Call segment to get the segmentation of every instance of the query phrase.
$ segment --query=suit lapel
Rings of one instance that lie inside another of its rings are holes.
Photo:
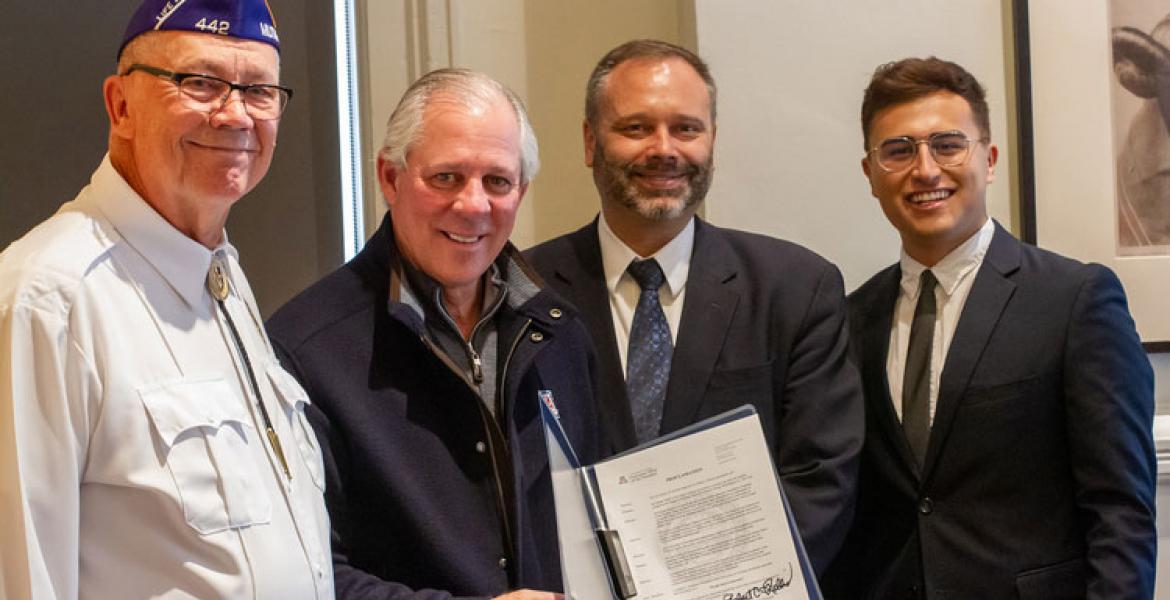
[[[738,262],[717,229],[696,218],[694,244],[686,286],[686,295],[672,361],[664,408],[661,432],[665,433],[676,430],[694,421],[698,413],[717,359],[721,352],[730,323],[739,301],[739,294],[732,284],[738,275]]]
[[[597,352],[600,403],[613,451],[621,451],[637,444],[632,415],[626,393],[625,378],[620,362],[598,236],[598,223],[596,219],[590,224],[568,235],[572,256],[560,261],[556,268],[556,275],[569,291],[567,299],[577,307],[594,343]]]
[[[887,366],[892,322],[900,287],[901,271],[900,266],[896,264],[882,272],[880,280],[872,293],[856,299],[856,304],[861,306],[866,316],[860,320],[860,326],[855,343],[861,347],[861,371],[868,414],[880,439],[898,459],[910,481],[917,482],[919,476],[917,464],[894,407],[890,393]]]
[[[1020,265],[1020,243],[996,223],[994,235],[983,263],[979,270],[956,327],[940,379],[938,399],[924,466],[924,481],[928,479],[943,447],[963,394],[997,324],[1017,286],[1008,278]]]

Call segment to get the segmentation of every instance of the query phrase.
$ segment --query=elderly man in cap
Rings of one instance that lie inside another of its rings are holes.
[[[320,451],[304,414],[306,394],[278,365],[261,325],[252,293],[223,230],[230,207],[262,179],[272,158],[279,119],[292,91],[279,86],[279,44],[273,17],[263,0],[147,0],[131,18],[116,70],[102,85],[110,124],[109,152],[78,197],[0,254],[0,525],[0,596],[7,598],[331,598],[333,594]]]
[[[407,90],[391,117],[377,163],[378,179],[390,212],[358,257],[289,302],[268,322],[278,353],[313,398],[309,414],[323,447],[338,597],[344,598],[436,598],[496,596],[517,588],[562,589],[550,477],[539,402],[555,405],[566,433],[584,461],[595,459],[597,414],[592,391],[593,356],[585,328],[565,301],[545,289],[508,240],[520,202],[538,167],[537,142],[521,103],[510,90],[481,73],[448,68],[424,75]],[[506,595],[513,599],[554,598],[554,594],[523,589]]]

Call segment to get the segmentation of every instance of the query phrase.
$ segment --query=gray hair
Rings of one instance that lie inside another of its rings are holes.
[[[163,32],[149,31],[132,38],[121,50],[117,61],[116,74],[122,74],[134,63],[149,62],[151,58],[156,58],[158,53],[165,52],[164,41],[166,37]]]
[[[665,41],[649,39],[639,39],[627,42],[612,49],[597,63],[588,80],[586,90],[585,117],[591,128],[597,131],[603,89],[611,72],[619,65],[630,60],[647,59],[655,59],[664,60],[674,58],[682,60],[691,66],[703,80],[709,96],[711,122],[715,123],[716,111],[717,88],[708,66],[697,54],[685,48]]]
[[[478,107],[500,98],[506,99],[511,106],[518,122],[521,151],[521,183],[526,184],[534,179],[540,167],[538,142],[522,102],[516,94],[507,87],[483,73],[463,68],[445,68],[432,71],[419,78],[407,89],[389,119],[385,137],[378,156],[400,168],[406,168],[406,156],[422,134],[425,108],[436,94],[446,95],[468,107]]]

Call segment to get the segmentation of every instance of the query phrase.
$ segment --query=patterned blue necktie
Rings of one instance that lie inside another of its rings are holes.
[[[638,282],[641,291],[629,335],[626,385],[633,415],[638,442],[643,443],[657,437],[660,426],[666,389],[669,377],[673,348],[670,329],[659,299],[659,290],[665,279],[664,273],[655,259],[632,261],[626,270]]]

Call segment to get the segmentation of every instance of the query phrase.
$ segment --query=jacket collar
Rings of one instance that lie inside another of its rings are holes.
[[[549,328],[576,316],[576,311],[566,302],[545,288],[543,280],[527,262],[515,246],[509,240],[493,262],[508,289],[506,301],[509,308],[543,326]],[[404,323],[421,336],[425,330],[420,309],[421,303],[411,290],[406,280],[401,254],[398,250],[393,230],[391,215],[388,211],[379,227],[358,256],[358,260],[375,266],[388,283],[387,309],[391,315]]]

